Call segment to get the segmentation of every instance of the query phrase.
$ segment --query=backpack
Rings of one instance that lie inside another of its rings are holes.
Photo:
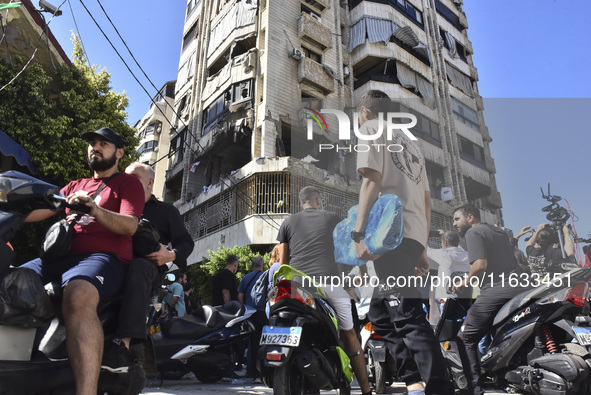
[[[264,309],[267,302],[268,296],[269,273],[269,269],[266,269],[258,278],[251,290],[250,294],[251,298],[257,309]]]

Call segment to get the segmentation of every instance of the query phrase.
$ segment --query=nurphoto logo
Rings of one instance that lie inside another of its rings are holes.
[[[378,127],[375,134],[367,135],[360,132],[359,121],[359,113],[353,112],[353,127],[351,127],[351,121],[346,113],[342,111],[333,109],[321,109],[318,111],[308,107],[303,107],[304,114],[307,118],[307,140],[313,140],[314,128],[314,124],[317,124],[322,132],[328,134],[329,132],[327,123],[322,114],[331,114],[337,117],[338,125],[338,139],[343,141],[343,145],[337,144],[319,144],[319,152],[330,150],[343,151],[368,152],[373,148],[380,152],[383,148],[389,152],[400,152],[404,150],[404,145],[392,143],[385,144],[371,143],[374,141],[381,138],[384,133],[388,142],[393,140],[394,130],[400,130],[410,140],[416,141],[417,139],[410,130],[417,124],[417,118],[414,114],[401,112],[378,113],[377,119]],[[358,139],[358,144],[350,144],[351,138],[351,130]],[[410,120],[410,122],[401,122],[405,120]]]

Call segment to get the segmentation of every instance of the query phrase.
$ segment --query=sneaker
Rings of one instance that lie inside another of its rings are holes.
[[[129,351],[123,342],[119,339],[114,339],[113,341],[106,344],[101,365],[101,369],[106,370],[110,372],[119,374],[123,373],[127,373],[132,362],[132,357]]]

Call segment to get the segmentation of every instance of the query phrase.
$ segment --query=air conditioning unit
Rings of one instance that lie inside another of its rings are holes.
[[[305,55],[303,51],[299,49],[293,48],[291,53],[291,57],[299,61],[300,60],[305,57]]]
[[[156,129],[155,130],[157,134],[158,132],[158,134],[162,132],[162,126],[160,123]]]
[[[343,74],[346,78],[347,77],[350,75],[350,68],[348,66],[344,66],[343,69]]]

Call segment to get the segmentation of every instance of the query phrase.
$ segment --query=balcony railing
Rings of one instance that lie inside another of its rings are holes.
[[[321,194],[325,210],[337,213],[342,218],[346,217],[348,209],[358,203],[358,194],[345,192],[331,186],[314,181],[302,176],[298,176],[287,172],[271,172],[267,173],[256,173],[219,194],[204,202],[185,214],[185,225],[195,240],[199,239],[232,225],[250,216],[261,216],[269,223],[273,223],[273,217],[296,213],[300,211],[298,196],[299,191],[306,186],[315,186]]]

